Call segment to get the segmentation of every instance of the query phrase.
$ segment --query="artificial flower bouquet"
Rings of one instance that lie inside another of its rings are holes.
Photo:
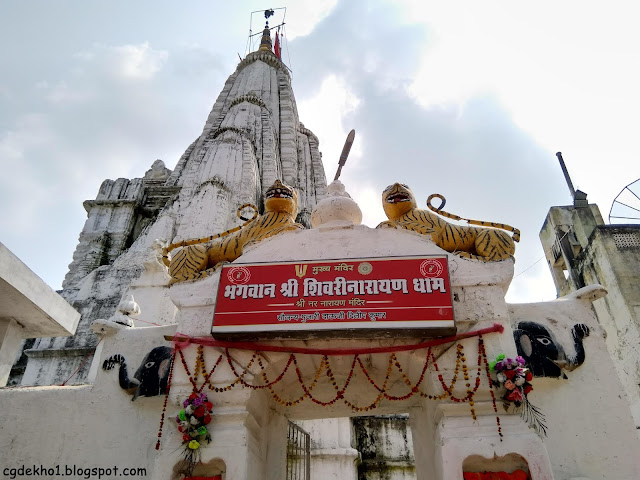
[[[496,372],[496,380],[493,384],[498,387],[503,387],[507,390],[502,399],[508,402],[513,402],[516,407],[520,407],[525,397],[530,393],[533,388],[530,382],[533,378],[531,371],[525,367],[525,361],[523,357],[518,356],[514,359],[508,358],[503,354],[497,357],[496,361],[490,364],[490,369]]]
[[[490,370],[495,373],[496,378],[493,382],[494,386],[505,389],[505,393],[502,397],[505,410],[508,411],[511,404],[513,404],[516,410],[519,410],[523,419],[541,436],[546,436],[546,421],[543,413],[536,407],[530,403],[528,396],[534,387],[530,383],[533,379],[533,374],[526,366],[526,361],[522,356],[518,356],[513,359],[501,354],[496,357],[496,360],[490,363]]]
[[[183,409],[176,415],[176,420],[179,432],[182,433],[182,439],[184,447],[184,457],[189,469],[190,474],[199,462],[199,449],[203,441],[209,443],[211,439],[207,426],[211,421],[211,414],[213,405],[204,393],[192,393],[183,403]]]

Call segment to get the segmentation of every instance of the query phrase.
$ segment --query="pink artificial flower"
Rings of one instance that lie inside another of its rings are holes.
[[[521,391],[518,389],[512,389],[506,396],[507,400],[519,403],[523,400],[523,396]]]

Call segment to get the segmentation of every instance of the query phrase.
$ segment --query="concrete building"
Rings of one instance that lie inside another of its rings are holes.
[[[593,302],[593,306],[599,322],[606,334],[606,344],[616,366],[616,372],[622,384],[632,410],[636,428],[640,429],[640,292],[640,224],[605,224],[597,205],[587,203],[586,194],[575,192],[583,195],[577,195],[573,205],[551,207],[540,233],[540,237],[559,297],[589,285],[601,284],[609,293],[604,297]]]
[[[12,368],[20,351],[24,339],[49,336],[67,337],[74,334],[81,315],[77,312],[0,242],[0,386],[6,385]]]

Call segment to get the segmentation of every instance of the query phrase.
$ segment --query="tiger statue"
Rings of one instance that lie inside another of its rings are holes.
[[[265,194],[265,213],[258,217],[256,207],[247,203],[238,209],[238,216],[246,221],[243,225],[212,236],[199,239],[185,241],[168,246],[163,253],[163,261],[169,268],[169,273],[171,277],[169,284],[202,278],[214,271],[209,269],[213,269],[222,262],[232,262],[242,255],[244,247],[251,243],[257,242],[283,232],[304,229],[304,226],[295,222],[298,208],[298,199],[296,190],[277,179]],[[248,206],[254,208],[255,213],[252,219],[246,219],[241,216],[242,209]],[[168,252],[181,247],[179,251],[169,259]]]
[[[487,261],[498,261],[512,257],[515,252],[515,242],[519,242],[520,238],[519,230],[504,224],[465,219],[441,210],[444,206],[445,198],[438,194],[431,195],[427,202],[429,209],[438,214],[452,219],[466,221],[470,224],[494,228],[480,228],[453,224],[428,211],[418,209],[414,194],[406,184],[395,183],[386,188],[383,192],[382,197],[383,208],[389,220],[380,223],[376,228],[400,228],[431,236],[435,244],[444,250],[465,258]],[[443,200],[439,208],[433,207],[430,202],[435,196]],[[507,230],[513,233],[512,237],[502,230]]]

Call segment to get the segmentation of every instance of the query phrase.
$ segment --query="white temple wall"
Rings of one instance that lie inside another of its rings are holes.
[[[0,389],[0,401],[5,413],[0,418],[0,464],[2,468],[38,467],[55,468],[59,465],[62,478],[77,478],[69,474],[65,477],[65,466],[83,468],[146,468],[146,477],[140,474],[139,478],[151,478],[156,454],[155,445],[164,396],[140,397],[133,403],[130,396],[118,386],[117,366],[115,370],[104,371],[100,368],[94,385],[37,387],[10,389]],[[132,376],[147,352],[160,344],[166,344],[162,335],[172,334],[176,326],[120,330],[105,338],[100,363],[107,357],[119,353],[123,354],[127,362],[129,375]],[[174,415],[177,406],[169,406],[167,415]],[[56,476],[44,474],[39,478],[54,478]],[[23,475],[16,478],[33,478],[33,475]],[[166,419],[165,431],[172,427]],[[5,472],[3,478],[9,478],[9,474]]]
[[[354,445],[361,457],[358,473],[361,480],[415,480],[416,476],[412,437],[409,418],[406,414],[355,417],[351,419],[354,433]],[[419,453],[424,455],[424,450]]]
[[[349,417],[329,418],[315,420],[301,420],[294,422],[310,434],[311,446],[311,480],[333,479],[338,480],[357,480],[357,465],[359,461],[358,451],[352,447],[352,427]]]
[[[436,457],[437,445],[438,439],[435,434],[435,421],[433,417],[435,413],[435,404],[428,401],[424,400],[421,405],[415,406],[409,410],[416,470],[416,480],[430,480],[436,478],[443,478],[439,476],[441,470],[440,463]]]
[[[555,378],[534,378],[530,401],[542,410],[546,417],[548,428],[548,435],[545,442],[556,479],[560,480],[583,476],[592,479],[636,479],[640,470],[640,457],[629,453],[640,451],[640,443],[636,434],[634,421],[621,384],[616,374],[615,367],[607,350],[603,328],[599,325],[591,308],[591,301],[601,297],[596,287],[591,286],[551,302],[511,305],[513,328],[520,321],[534,321],[547,327],[571,357],[575,352],[571,330],[575,324],[583,323],[589,327],[591,333],[583,341],[585,356],[584,363],[572,371],[566,371],[567,379]],[[584,299],[575,298],[581,294]]]

